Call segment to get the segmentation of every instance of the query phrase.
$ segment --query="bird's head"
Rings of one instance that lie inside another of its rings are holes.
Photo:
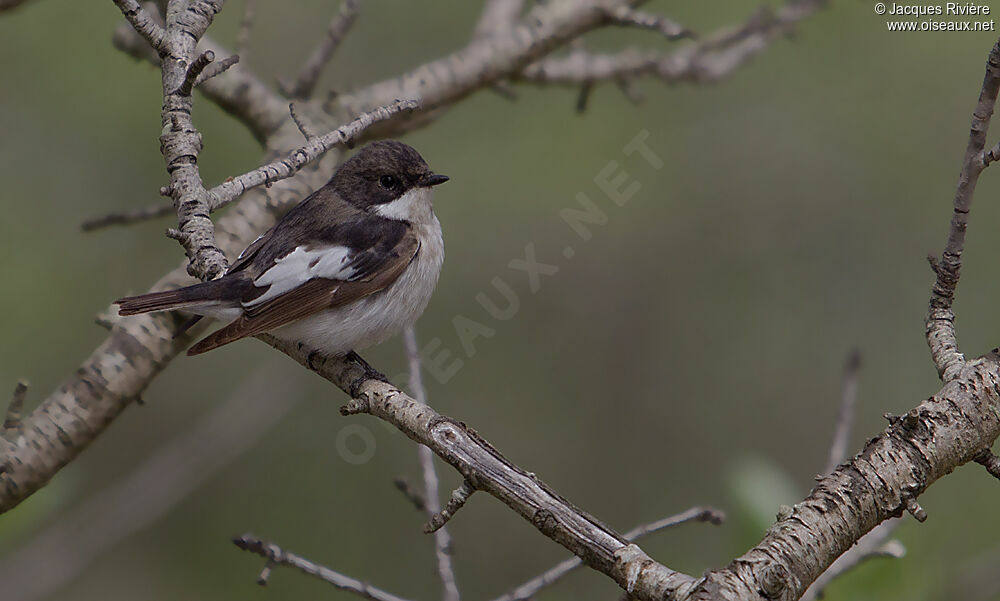
[[[341,198],[363,210],[380,214],[387,217],[407,220],[406,212],[414,202],[430,202],[430,188],[449,180],[448,176],[433,173],[418,152],[407,144],[392,140],[381,140],[366,145],[354,156],[342,164],[329,183]]]

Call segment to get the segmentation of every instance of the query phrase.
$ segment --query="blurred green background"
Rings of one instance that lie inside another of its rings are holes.
[[[645,102],[633,107],[612,84],[595,89],[585,115],[573,112],[577,89],[519,87],[515,103],[484,91],[461,103],[431,127],[408,136],[434,169],[454,178],[436,196],[449,250],[440,285],[418,328],[422,341],[436,339],[465,364],[446,385],[428,377],[430,400],[439,410],[469,423],[515,461],[620,531],[697,504],[716,504],[731,515],[725,526],[690,525],[646,539],[642,547],[669,566],[693,574],[724,565],[757,541],[779,506],[800,500],[827,459],[845,355],[856,346],[863,354],[859,408],[850,452],[884,426],[883,412],[902,413],[940,388],[922,334],[931,276],[924,256],[942,248],[972,110],[995,33],[890,33],[870,2],[836,1],[726,80],[706,87],[643,82]],[[422,519],[390,485],[395,476],[419,480],[414,444],[370,418],[341,418],[342,394],[257,341],[246,341],[196,359],[178,358],[98,441],[42,491],[0,519],[0,568],[41,531],[144,464],[163,445],[191,432],[214,406],[256,396],[295,407],[240,456],[168,510],[162,518],[94,558],[82,573],[42,599],[346,599],[348,594],[284,569],[262,590],[252,582],[263,561],[232,548],[228,537],[249,530],[317,561],[416,601],[439,596],[430,538],[419,532]],[[31,407],[53,390],[106,335],[92,320],[114,298],[144,289],[182,258],[177,244],[161,235],[169,220],[84,234],[78,226],[86,217],[157,202],[165,176],[159,151],[159,72],[112,49],[109,37],[121,17],[112,3],[36,0],[0,18],[0,175],[3,185],[0,391],[27,377]],[[924,525],[907,520],[897,532],[909,551],[904,560],[875,560],[834,583],[828,599],[1000,599],[993,571],[1000,565],[997,483],[972,465],[936,484],[921,500],[931,517]],[[328,71],[323,85],[343,90],[400,72],[465,44],[480,3],[363,1],[362,16]],[[458,582],[466,600],[494,597],[567,556],[565,551],[487,495],[476,496],[452,524]],[[979,186],[956,308],[962,349],[975,356],[1000,343],[998,174],[988,171]],[[338,4],[312,0],[293,3],[261,2],[247,63],[269,81],[299,67]],[[194,116],[206,143],[199,165],[208,184],[255,167],[262,156],[246,130],[201,98]],[[747,18],[758,4],[720,0],[696,3],[654,2],[647,5],[703,33]],[[583,570],[540,595],[539,599],[614,600],[620,593],[608,578]],[[607,211],[608,222],[582,243],[559,216],[583,192]],[[642,186],[623,208],[612,205],[593,180],[613,160]],[[532,295],[525,274],[507,267],[528,245],[560,269]],[[501,302],[490,280],[505,280],[521,299],[515,318],[496,322],[474,299],[482,291]],[[645,31],[615,31],[589,36],[588,47],[610,49],[629,43],[668,50],[674,46]],[[467,357],[452,322],[460,314],[494,330]],[[389,375],[405,369],[398,338],[364,354]],[[666,166],[659,171],[621,149],[642,130]],[[242,7],[233,1],[217,19],[211,35],[232,46]],[[81,560],[70,536],[52,562]],[[448,468],[441,470],[447,490],[459,481]],[[11,601],[9,583],[0,582],[0,598]]]

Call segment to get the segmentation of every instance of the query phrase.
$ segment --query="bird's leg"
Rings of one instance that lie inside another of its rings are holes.
[[[363,373],[351,383],[349,390],[351,397],[358,397],[358,391],[360,387],[364,382],[372,379],[391,384],[390,380],[383,374],[366,362],[362,357],[352,350],[345,357],[346,360],[356,363],[363,369]]]

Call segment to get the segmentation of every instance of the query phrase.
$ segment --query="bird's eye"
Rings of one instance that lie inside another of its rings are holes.
[[[394,190],[398,187],[399,181],[396,177],[389,175],[384,175],[379,180],[379,184],[383,189],[390,190]]]

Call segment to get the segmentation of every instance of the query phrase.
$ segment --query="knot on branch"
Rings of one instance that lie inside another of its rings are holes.
[[[765,566],[760,575],[759,580],[760,591],[761,595],[768,599],[779,599],[789,587],[790,574],[787,568],[781,564],[775,563]]]

